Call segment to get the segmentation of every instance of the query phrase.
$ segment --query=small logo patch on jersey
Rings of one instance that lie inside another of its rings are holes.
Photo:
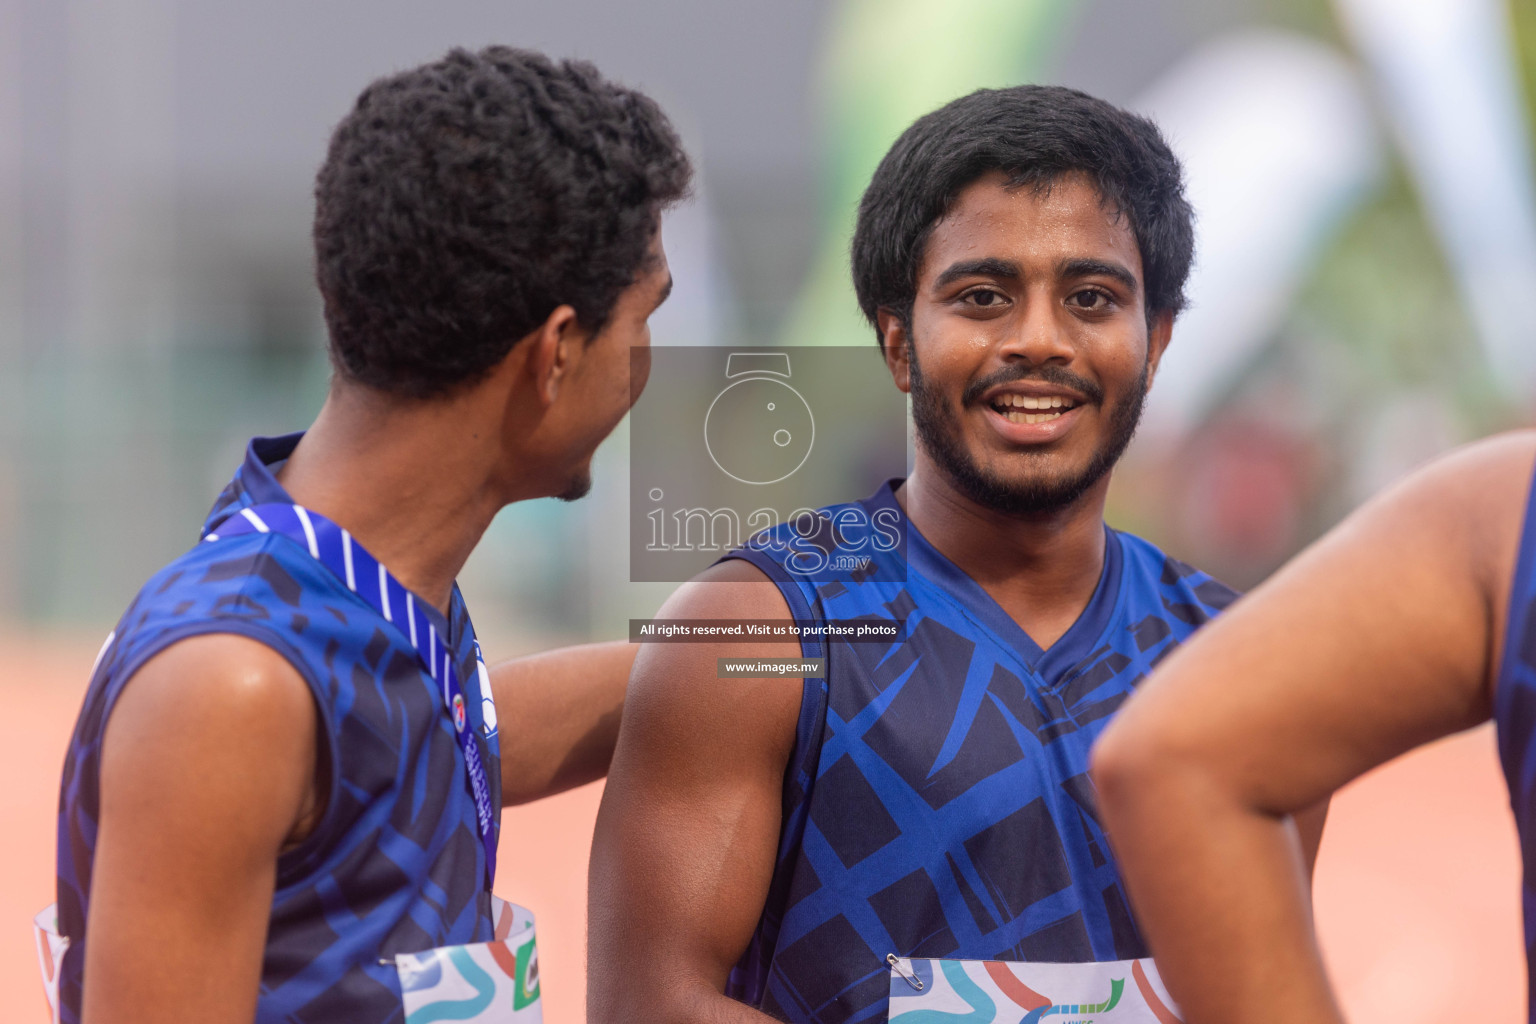
[[[463,697],[459,694],[455,694],[453,698],[453,719],[456,730],[462,733],[466,727],[466,709]]]
[[[475,646],[478,678],[482,697],[482,729],[485,736],[490,737],[498,731],[498,721],[490,677],[477,640]]]

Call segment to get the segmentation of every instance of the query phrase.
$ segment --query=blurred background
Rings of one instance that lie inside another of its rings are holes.
[[[329,374],[308,241],[312,181],[332,127],[371,78],[438,57],[450,47],[504,43],[593,60],[607,75],[651,93],[674,118],[701,173],[696,198],[663,228],[678,287],[652,325],[657,344],[867,344],[844,266],[855,202],[883,150],[913,118],[975,87],[1054,81],[1154,116],[1185,161],[1199,221],[1198,267],[1140,435],[1116,479],[1109,518],[1240,587],[1251,586],[1384,483],[1459,442],[1530,421],[1536,393],[1535,3],[1530,0],[986,0],[566,1],[406,0],[0,0],[0,778],[0,917],[0,1000],[7,1021],[44,1019],[24,922],[51,897],[52,814],[62,753],[96,645],[146,576],[187,546],[250,436],[302,429],[321,405]],[[1354,1021],[1428,1021],[1452,1012],[1503,1022],[1524,1019],[1515,846],[1486,731],[1477,731],[1364,779],[1340,798],[1320,866],[1318,919]],[[651,614],[668,588],[627,583],[627,431],[622,427],[600,453],[593,496],[575,506],[536,501],[503,512],[462,579],[488,650],[496,656],[623,633],[626,618]],[[539,912],[551,1024],[580,1021],[584,850],[600,786],[509,815],[501,890]]]

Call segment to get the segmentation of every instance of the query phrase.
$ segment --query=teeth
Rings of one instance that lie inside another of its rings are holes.
[[[1050,421],[1061,417],[1062,413],[1058,411],[1054,411],[1038,413],[1024,413],[1016,411],[1010,411],[1004,415],[1010,422],[1031,424]]]
[[[1073,408],[1072,402],[1060,396],[1043,396],[1039,397],[1014,394],[1005,394],[997,401],[997,405],[1003,409],[1013,408],[1034,409],[1046,409]]]

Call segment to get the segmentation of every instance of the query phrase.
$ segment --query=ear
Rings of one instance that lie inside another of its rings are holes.
[[[580,330],[574,309],[568,305],[560,305],[554,309],[542,324],[520,344],[527,346],[526,365],[535,393],[545,407],[553,404],[565,379],[580,356],[580,348],[584,340],[584,332]]]
[[[882,308],[877,311],[876,322],[883,357],[897,387],[904,393],[910,393],[910,362],[909,333],[899,317],[888,309]]]
[[[1172,310],[1165,310],[1155,313],[1149,327],[1148,338],[1147,363],[1147,386],[1149,390],[1156,374],[1160,361],[1170,342],[1174,316]]]

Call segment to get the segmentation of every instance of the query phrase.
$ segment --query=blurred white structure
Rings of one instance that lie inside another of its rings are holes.
[[[1531,165],[1532,144],[1523,107],[1505,0],[1334,0],[1339,17],[1377,81],[1381,99],[1492,366],[1507,396],[1528,410],[1536,405],[1536,307],[1529,299],[1536,294],[1536,184]]]
[[[1180,319],[1149,401],[1142,431],[1153,442],[1174,440],[1196,424],[1231,381],[1273,335],[1300,284],[1335,229],[1380,176],[1381,151],[1363,89],[1346,60],[1322,43],[1279,32],[1249,32],[1218,39],[1173,68],[1134,104],[1159,124],[1186,168],[1188,195],[1196,210],[1196,262],[1187,290],[1192,305]]]

